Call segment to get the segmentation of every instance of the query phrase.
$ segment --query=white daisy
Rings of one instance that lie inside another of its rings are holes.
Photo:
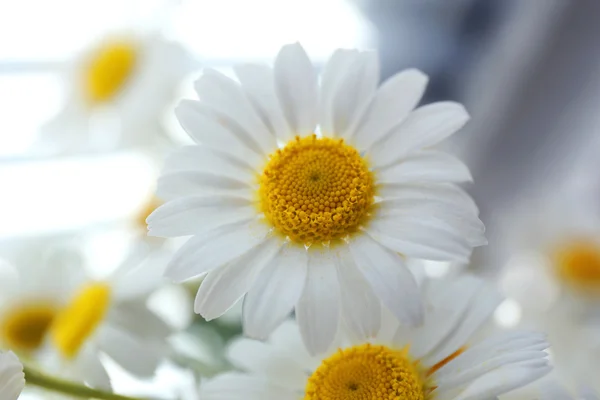
[[[120,32],[103,38],[66,68],[64,79],[67,92],[64,109],[43,128],[47,139],[51,139],[50,144],[57,144],[63,148],[90,145],[90,141],[97,145],[109,146],[148,143],[150,134],[158,133],[158,128],[163,114],[174,98],[178,85],[185,76],[195,68],[196,64],[180,46],[156,34],[133,32]],[[118,133],[118,137],[110,137],[112,132]]]
[[[380,301],[404,322],[415,323],[421,321],[422,311],[416,284],[404,264],[407,257],[421,259],[467,261],[474,246],[484,244],[483,227],[473,200],[455,184],[472,179],[467,168],[456,158],[429,148],[458,130],[469,118],[462,105],[444,101],[412,110],[419,102],[428,78],[417,70],[408,70],[393,76],[378,89],[379,69],[376,53],[338,49],[326,65],[320,86],[308,56],[299,44],[283,46],[273,67],[246,64],[234,67],[241,85],[213,70],[206,70],[195,86],[201,101],[183,101],[176,110],[180,123],[199,145],[178,150],[167,159],[164,175],[159,179],[157,193],[166,202],[148,218],[149,234],[164,237],[194,235],[178,252],[168,267],[167,276],[177,281],[208,273],[197,295],[194,310],[209,320],[220,316],[243,296],[245,333],[263,339],[295,308],[303,338],[311,352],[324,351],[334,338],[341,315],[364,338],[378,332]]]
[[[88,278],[80,280],[79,284],[69,302],[54,320],[50,330],[50,344],[54,351],[48,365],[60,368],[64,374],[74,379],[82,380],[92,386],[106,389],[110,389],[110,381],[101,360],[101,354],[106,354],[125,369],[140,377],[151,377],[159,363],[167,355],[167,344],[165,339],[172,333],[172,329],[146,306],[146,300],[162,281],[164,263],[154,262],[149,258],[142,262],[128,260],[107,278],[100,280]]]
[[[71,270],[68,262],[57,264],[48,260],[42,261],[40,256],[39,263],[20,265],[18,269],[11,264],[0,262],[0,273],[2,277],[0,281],[0,347],[4,349],[10,349],[24,356],[34,356],[43,346],[49,328],[56,316],[67,301],[71,291]]]
[[[229,350],[229,358],[235,366],[245,371],[225,374],[201,385],[199,396],[202,400],[231,399],[266,399],[291,400],[300,398],[325,400],[342,399],[489,399],[528,383],[544,375],[550,370],[544,350],[548,347],[543,335],[529,332],[513,332],[472,343],[470,339],[493,312],[500,300],[498,294],[475,278],[466,276],[457,279],[426,282],[423,288],[426,310],[424,324],[414,329],[398,324],[391,315],[379,335],[372,340],[362,341],[340,335],[334,349],[319,357],[311,356],[302,343],[297,325],[293,322],[286,323],[277,329],[267,343],[244,338],[233,343]]]
[[[25,385],[25,382],[23,370],[23,366],[13,352],[0,352],[0,398],[3,400],[16,400],[19,396]]]

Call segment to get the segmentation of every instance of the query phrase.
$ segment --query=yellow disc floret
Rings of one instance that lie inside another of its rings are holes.
[[[427,398],[430,388],[424,375],[419,369],[418,364],[409,358],[407,349],[399,350],[379,345],[363,344],[341,350],[323,361],[308,380],[305,391],[305,400],[409,400],[422,400]]]
[[[109,42],[100,47],[89,61],[84,76],[85,93],[88,99],[92,103],[100,103],[105,102],[113,98],[125,85],[133,73],[138,57],[138,50],[132,43],[120,42]]]
[[[106,315],[110,303],[111,293],[111,289],[107,284],[98,282],[86,285],[77,293],[70,303],[57,317],[52,326],[52,338],[54,344],[64,357],[69,358],[76,356],[84,343],[95,331],[95,330]]]
[[[38,349],[42,344],[51,324],[57,314],[57,309],[49,303],[35,302],[15,305],[9,308],[0,323],[0,329],[2,341],[6,347],[16,350],[23,351],[33,351]]]
[[[576,289],[581,290],[590,294],[600,294],[600,244],[585,240],[574,242],[559,248],[555,255],[557,270],[559,277],[568,285]]]
[[[356,231],[367,218],[374,199],[374,190],[373,177],[365,161],[356,149],[345,144],[342,139],[320,138],[314,135],[304,138],[298,137],[272,155],[260,179],[260,200],[261,208],[267,218],[278,231],[295,242],[309,246],[314,243],[329,243],[334,240],[343,238]]]

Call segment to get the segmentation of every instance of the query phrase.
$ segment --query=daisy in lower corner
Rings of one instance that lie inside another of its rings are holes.
[[[401,325],[389,313],[385,319],[385,328],[373,339],[366,341],[356,339],[342,331],[332,350],[319,356],[311,356],[301,341],[297,323],[289,321],[279,327],[266,343],[246,338],[239,339],[231,345],[228,355],[232,364],[243,371],[227,373],[201,384],[198,398],[205,400],[227,399],[330,400],[360,400],[394,399],[409,400],[490,399],[540,378],[550,371],[545,351],[548,346],[543,335],[529,332],[511,332],[477,341],[472,338],[491,315],[501,300],[494,291],[478,279],[466,276],[449,280],[427,281],[423,287],[426,310],[424,324],[416,329]]]
[[[376,53],[351,50],[336,50],[325,68],[320,85],[311,61],[299,43],[282,47],[272,67],[248,64],[235,67],[239,83],[209,68],[195,84],[200,101],[183,101],[176,110],[181,125],[198,144],[175,151],[167,160],[163,175],[158,180],[157,195],[166,202],[148,218],[149,235],[165,237],[193,235],[168,266],[167,277],[180,281],[207,273],[195,301],[195,311],[209,320],[218,317],[244,296],[244,330],[251,337],[264,338],[295,309],[303,339],[311,352],[324,351],[334,339],[340,319],[347,321],[362,337],[373,336],[379,329],[379,319],[361,318],[354,309],[358,308],[367,315],[379,313],[380,302],[406,323],[419,323],[423,317],[416,284],[405,265],[407,258],[466,262],[474,246],[485,244],[484,228],[473,200],[456,184],[472,180],[468,168],[456,158],[430,148],[462,127],[469,118],[462,105],[450,102],[433,103],[414,110],[426,88],[427,76],[416,70],[402,71],[379,86],[379,68]]]
[[[0,398],[3,400],[17,400],[25,385],[25,379],[23,371],[23,366],[15,354],[11,352],[0,352]]]
[[[166,322],[147,307],[146,303],[149,295],[158,288],[161,282],[164,263],[155,263],[150,256],[143,259],[135,253],[109,276],[103,279],[95,279],[88,277],[80,279],[70,299],[53,321],[49,331],[51,352],[46,362],[45,367],[57,368],[67,377],[82,381],[91,386],[109,390],[111,386],[109,377],[102,362],[102,356],[106,355],[130,373],[139,377],[151,377],[158,365],[168,354],[166,338],[174,331]]]

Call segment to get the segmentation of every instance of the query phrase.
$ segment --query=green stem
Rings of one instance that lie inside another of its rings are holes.
[[[25,365],[24,370],[26,382],[28,384],[33,385],[52,391],[75,397],[90,399],[91,398],[101,400],[143,400],[143,399],[115,394],[96,389],[90,388],[86,386],[56,378],[47,376],[26,366]]]

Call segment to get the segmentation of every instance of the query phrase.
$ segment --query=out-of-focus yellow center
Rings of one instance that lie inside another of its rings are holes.
[[[367,218],[374,199],[374,179],[365,161],[356,149],[345,144],[342,139],[320,138],[313,135],[303,138],[297,137],[272,155],[261,176],[259,190],[261,209],[270,223],[281,233],[295,242],[309,246],[314,243],[326,243],[343,238],[356,231]]]
[[[121,42],[108,42],[99,48],[89,61],[84,76],[84,82],[85,92],[90,103],[96,104],[108,101],[117,95],[125,85],[134,72],[138,58],[138,49],[133,43]]]
[[[48,331],[57,313],[57,309],[50,304],[45,304],[36,302],[21,304],[14,306],[6,312],[0,324],[0,329],[2,340],[7,348],[22,351],[33,351],[37,349],[41,346]]]
[[[156,197],[154,195],[150,200],[145,203],[138,214],[135,219],[136,226],[146,231],[147,225],[146,221],[149,215],[163,203]]]
[[[589,241],[577,241],[569,244],[558,249],[555,254],[558,275],[566,284],[576,289],[581,290],[590,294],[600,294],[600,245]]]
[[[53,343],[65,358],[72,358],[77,355],[82,346],[85,342],[94,332],[106,315],[110,304],[111,296],[111,289],[107,284],[98,282],[86,285],[77,293],[70,303],[61,312],[55,320],[52,326],[52,335]]]
[[[419,369],[418,362],[409,358],[407,349],[398,350],[379,345],[363,344],[344,349],[325,359],[309,378],[305,390],[305,400],[409,400],[420,400],[427,399],[432,387],[428,381],[425,374]]]

